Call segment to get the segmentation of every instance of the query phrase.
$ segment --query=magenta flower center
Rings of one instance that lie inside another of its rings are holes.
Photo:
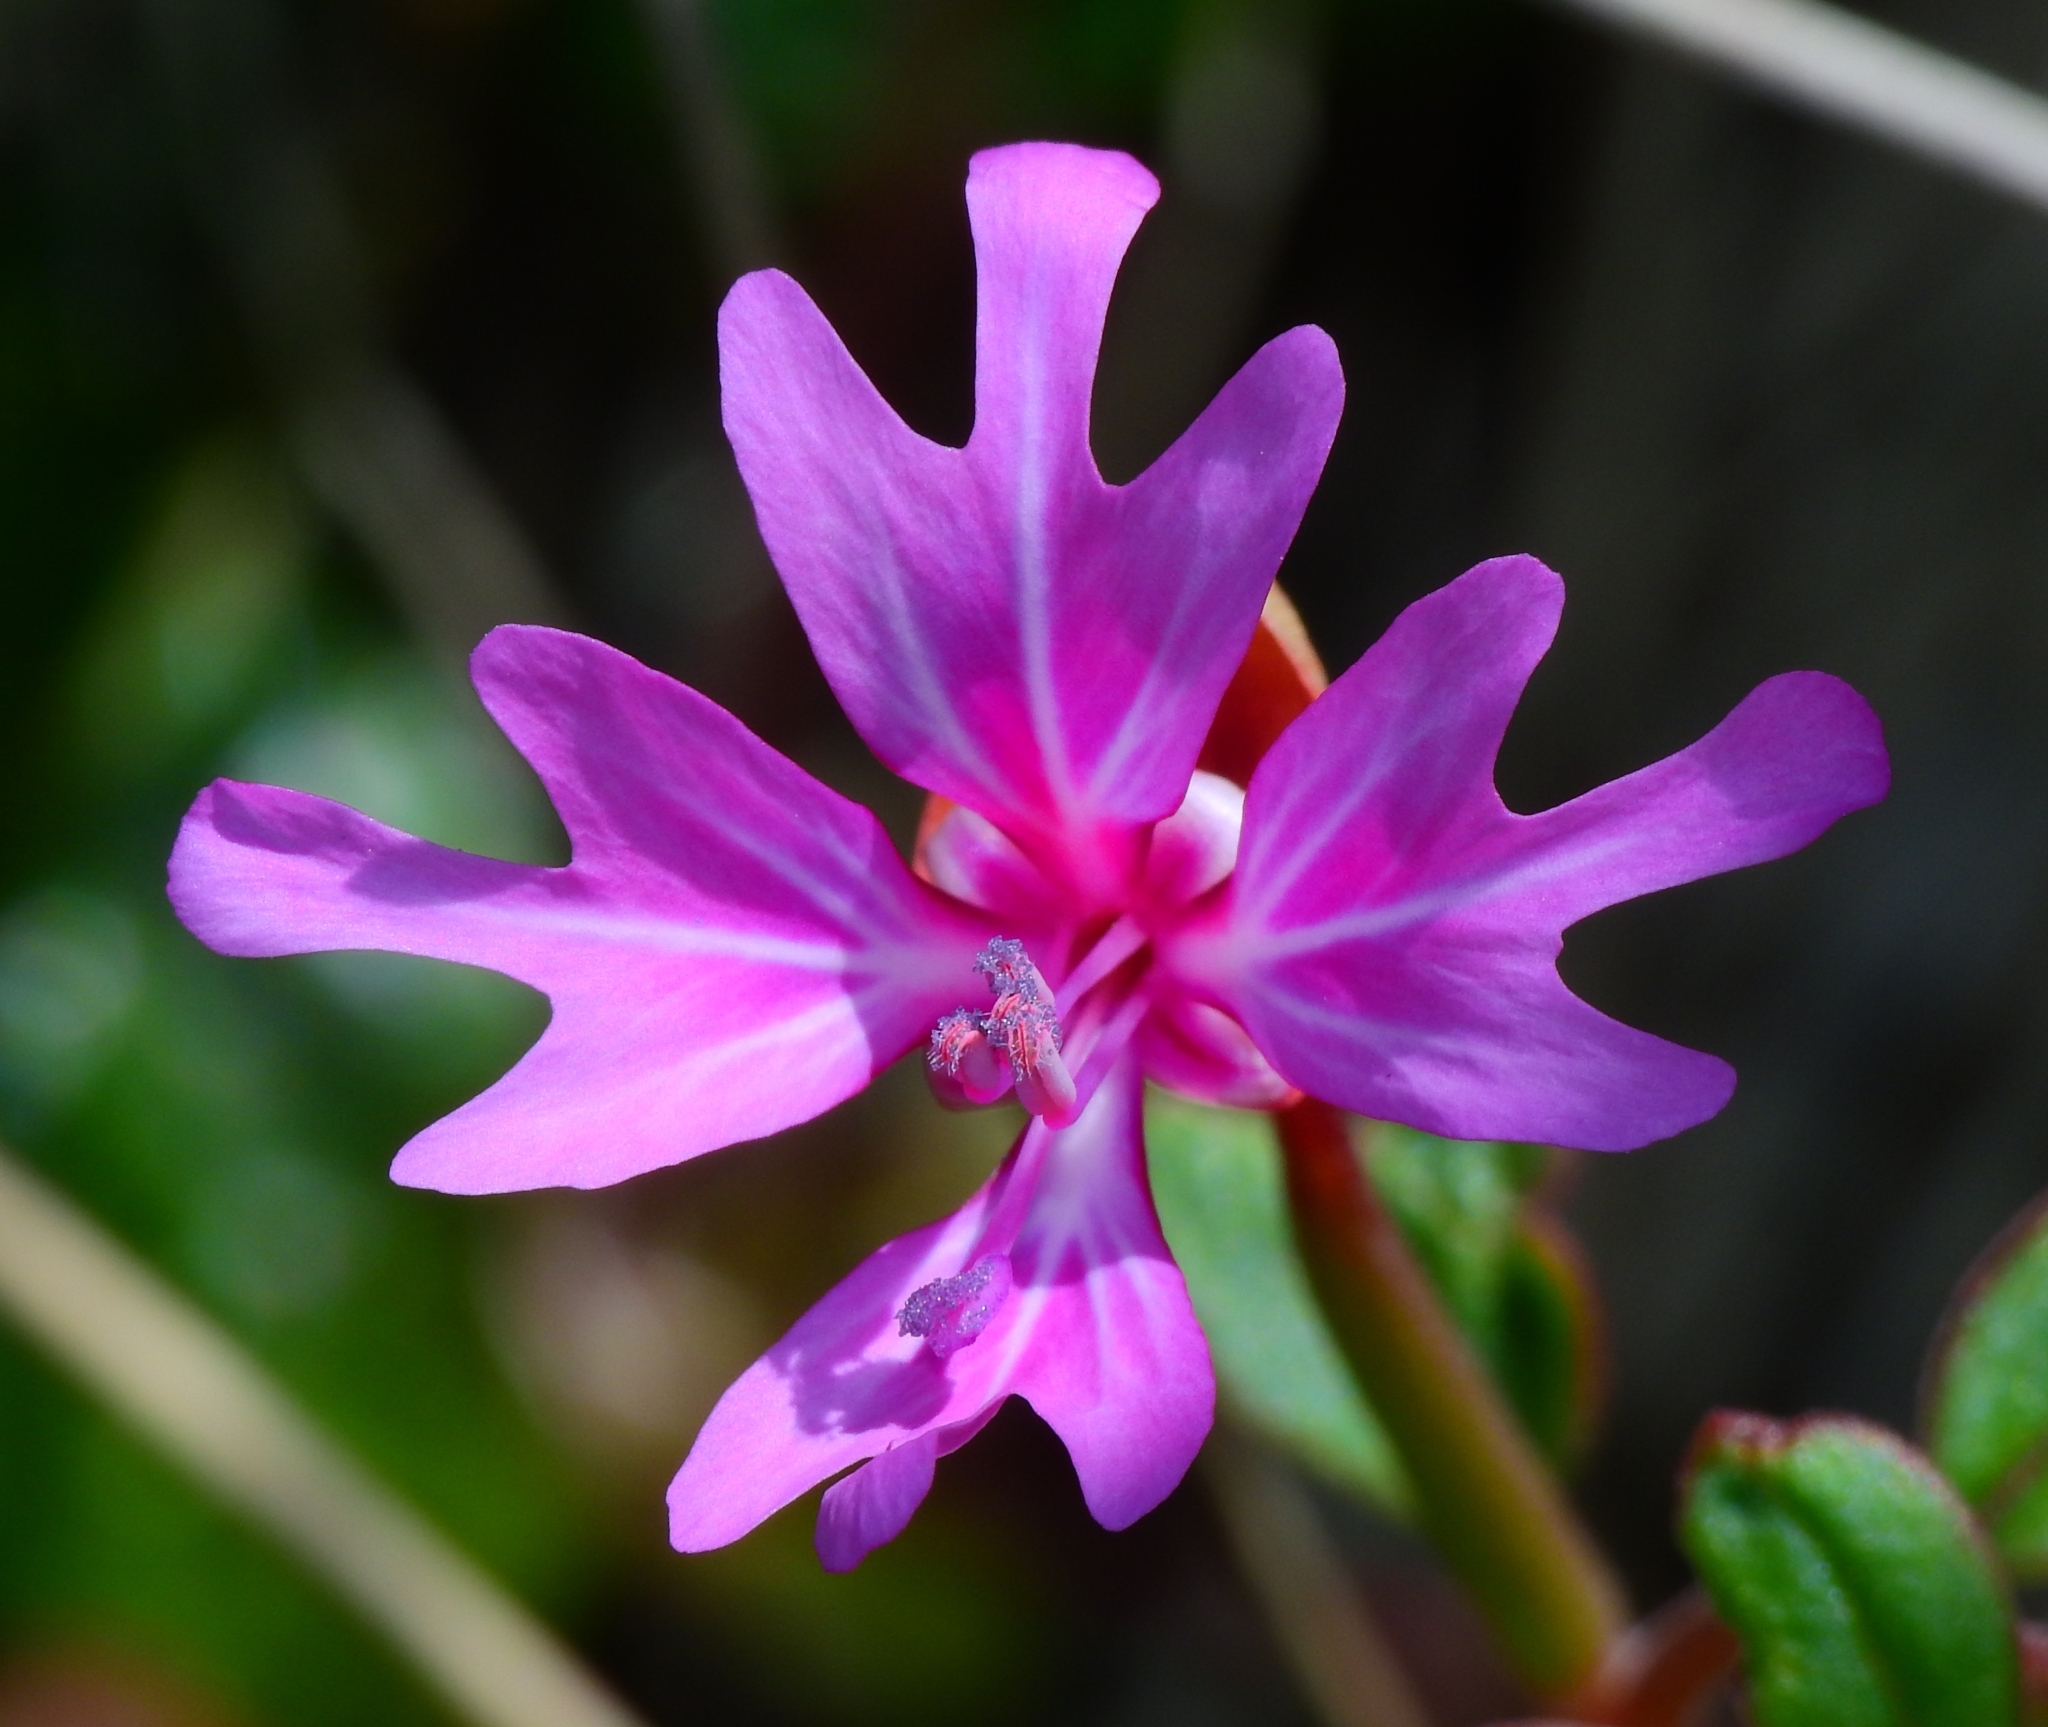
[[[925,862],[935,881],[958,897],[1033,932],[1029,951],[1022,937],[992,939],[973,962],[993,997],[986,1010],[963,1005],[940,1017],[929,1038],[928,1065],[935,1089],[947,1103],[987,1103],[1012,1090],[1026,1109],[1056,1127],[1071,1123],[1164,988],[1152,963],[1154,939],[1194,901],[1213,891],[1234,868],[1242,807],[1239,790],[1212,775],[1198,774],[1175,815],[1132,834],[1127,854],[1111,872],[1088,871],[1097,886],[1080,889],[1066,859],[1035,860],[975,813],[956,809],[926,845]]]

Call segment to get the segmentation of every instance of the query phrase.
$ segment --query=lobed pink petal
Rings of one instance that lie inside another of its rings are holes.
[[[962,1447],[985,1427],[1000,1405],[991,1404],[977,1416],[948,1427],[929,1429],[901,1445],[882,1452],[840,1478],[822,1495],[814,1544],[824,1570],[841,1573],[854,1569],[870,1552],[901,1534],[930,1490],[938,1458]]]
[[[1525,1139],[1603,1150],[1629,1149],[1698,1123],[1724,1105],[1734,1080],[1726,1064],[1615,1023],[1569,994],[1554,970],[1565,926],[1621,899],[1797,850],[1845,813],[1883,798],[1889,774],[1877,719],[1852,689],[1823,673],[1792,673],[1763,684],[1708,736],[1673,757],[1536,817],[1509,813],[1492,784],[1493,757],[1520,690],[1555,630],[1562,585],[1532,558],[1489,562],[1409,608],[1374,648],[1296,721],[1260,766],[1248,791],[1238,871],[1227,893],[1168,944],[1167,968],[1235,1013],[1286,1080],[1333,1103],[1455,1137]]]
[[[1047,1131],[1034,1123],[989,1181],[957,1213],[880,1247],[823,1297],[724,1393],[669,1488],[671,1542],[681,1551],[703,1551],[729,1543],[818,1483],[853,1465],[940,1428],[975,1418],[1000,1399],[977,1369],[1009,1314],[1001,1312],[976,1342],[942,1361],[914,1337],[900,1336],[896,1315],[913,1292],[936,1279],[957,1275],[985,1251],[1000,1251],[1033,1184]]]
[[[1700,741],[1666,759],[1527,820],[1521,832],[1524,861],[1512,888],[1521,904],[1565,925],[1625,899],[1790,853],[1811,842],[1844,813],[1882,801],[1889,789],[1890,771],[1880,723],[1866,701],[1844,682],[1821,672],[1790,672],[1766,680]]]
[[[572,838],[573,862],[556,870],[475,857],[417,840],[326,800],[276,788],[217,781],[192,806],[170,863],[170,897],[188,928],[217,950],[246,957],[361,947],[431,956],[500,970],[548,994],[554,1014],[540,1041],[496,1086],[415,1137],[397,1156],[396,1179],[455,1193],[605,1184],[809,1118],[862,1087],[975,986],[968,963],[990,931],[911,877],[874,819],[768,748],[715,704],[600,643],[552,630],[506,626],[485,639],[472,661],[479,694],[544,782]]]
[[[1115,827],[1165,817],[1180,801],[1213,711],[1254,629],[1265,594],[1323,464],[1342,402],[1341,374],[1328,337],[1304,327],[1268,343],[1149,472],[1122,489],[1102,482],[1088,448],[1088,408],[1103,320],[1118,263],[1157,186],[1129,157],[1064,145],[1025,144],[976,156],[968,191],[979,269],[976,427],[965,449],[948,449],[914,435],[882,400],[801,288],[773,271],[746,277],[729,294],[720,322],[725,421],[764,534],[826,673],[858,729],[885,762],[915,783],[974,809],[1079,875],[1106,866]]]
[[[1383,941],[1339,941],[1270,961],[1240,983],[1235,1009],[1282,1074],[1302,1090],[1367,1115],[1462,1140],[1518,1140],[1596,1150],[1628,1150],[1681,1131],[1718,1113],[1733,1092],[1734,1072],[1726,1063],[1616,1022],[1571,994],[1555,971],[1559,940],[1540,929],[1503,928],[1479,918],[1449,917]]]
[[[1145,1182],[1139,1078],[1128,1061],[1111,1074],[1074,1126],[1056,1131],[1034,1121],[1000,1170],[958,1213],[881,1248],[828,1294],[721,1398],[669,1490],[672,1542],[686,1552],[730,1543],[816,1483],[869,1458],[892,1457],[929,1435],[938,1437],[934,1458],[966,1440],[1012,1392],[1026,1397],[1069,1446],[1089,1509],[1109,1527],[1123,1527],[1161,1500],[1184,1475],[1213,1418],[1214,1385],[1205,1340],[1160,1232]],[[898,1330],[895,1316],[912,1292],[997,1250],[1010,1253],[1014,1291],[975,1341],[943,1360]],[[900,1528],[929,1483],[917,1453],[846,1477],[821,1514],[820,1553],[850,1563]]]
[[[882,1452],[830,1486],[822,1497],[815,1535],[815,1547],[823,1569],[840,1574],[854,1569],[872,1550],[895,1539],[905,1529],[933,1484],[939,1441],[938,1430],[927,1430],[902,1444]]]
[[[1051,496],[1099,482],[1088,442],[1093,386],[1103,328],[1117,273],[1137,227],[1159,198],[1158,180],[1127,154],[1062,143],[1027,143],[981,151],[970,162],[966,198],[976,257],[975,424],[971,443],[980,445],[1004,494],[993,500],[1027,537],[1033,529],[1022,517],[1037,492]]]
[[[1126,1059],[1107,1077],[1076,1128],[1052,1135],[1039,1193],[1011,1258],[1019,1268],[1018,1315],[1011,1323],[1016,1355],[1009,1383],[1059,1435],[1072,1458],[1088,1509],[1103,1526],[1120,1530],[1157,1505],[1181,1481],[1212,1425],[1216,1389],[1207,1342],[1160,1228],[1149,1189],[1142,1133],[1142,1085],[1135,1060]]]

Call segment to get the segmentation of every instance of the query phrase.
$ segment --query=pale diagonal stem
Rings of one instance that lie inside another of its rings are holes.
[[[418,386],[388,362],[371,355],[298,392],[285,413],[289,446],[316,495],[356,537],[383,575],[416,637],[458,667],[486,631],[505,622],[562,624],[566,612],[537,553],[437,408]]]
[[[2038,207],[2048,208],[2048,99],[1891,29],[1821,0],[1552,0],[1560,5],[1687,53],[1794,103],[1931,159]]]
[[[1431,1727],[1430,1721],[1306,1490],[1279,1461],[1225,1418],[1214,1429],[1201,1455],[1202,1472],[1237,1563],[1258,1599],[1306,1697],[1324,1727]]]
[[[767,176],[732,88],[702,0],[641,0],[653,30],[675,135],[678,163],[696,208],[720,288],[744,273],[776,263],[784,249],[767,186]]]
[[[0,1149],[0,1307],[66,1370],[212,1491],[293,1552],[386,1638],[461,1718],[480,1727],[641,1727],[544,1625],[326,1434],[238,1343],[61,1194]]]

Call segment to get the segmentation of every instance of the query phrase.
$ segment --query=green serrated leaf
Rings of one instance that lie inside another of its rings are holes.
[[[1895,1435],[1860,1421],[1829,1417],[1782,1424],[1757,1416],[1722,1413],[1708,1419],[1693,1447],[1681,1510],[1680,1534],[1719,1610],[1743,1641],[1754,1713],[1761,1727],[2015,1727],[2019,1705],[2017,1659],[2010,1605],[1995,1566],[1967,1510],[1932,1465]]]
[[[1293,1240],[1271,1121],[1261,1114],[1204,1107],[1157,1091],[1147,1095],[1146,1128],[1153,1190],[1165,1231],[1209,1339],[1225,1399],[1243,1419],[1295,1454],[1329,1481],[1396,1515],[1408,1515],[1409,1491],[1390,1443],[1348,1369],[1310,1290]]]
[[[1590,1290],[1557,1227],[1533,1217],[1528,1198],[1549,1168],[1549,1152],[1522,1144],[1454,1141],[1390,1124],[1376,1124],[1367,1139],[1367,1156],[1375,1186],[1461,1328],[1502,1388],[1534,1440],[1554,1464],[1568,1461],[1590,1427],[1598,1352]]]
[[[2012,1227],[1965,1280],[1930,1371],[1924,1423],[1930,1454],[1985,1522],[2004,1558],[2022,1580],[2048,1579],[2048,1205],[2037,1204]]]

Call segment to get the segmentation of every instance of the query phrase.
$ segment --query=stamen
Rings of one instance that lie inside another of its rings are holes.
[[[912,1293],[897,1314],[900,1336],[918,1336],[941,1361],[977,1339],[1009,1296],[1014,1283],[1009,1259],[1004,1253],[983,1254],[961,1274],[929,1282]]]
[[[1057,1047],[1039,1049],[1032,1068],[1017,1070],[1016,1087],[1019,1101],[1028,1112],[1047,1121],[1050,1126],[1067,1126],[1073,1117],[1078,1099],[1078,1087]]]
[[[978,1015],[963,1007],[943,1015],[931,1034],[928,1063],[933,1072],[957,1077],[969,1053],[978,1045],[986,1045],[987,1041]]]
[[[943,1015],[931,1034],[928,1056],[929,1076],[941,1101],[951,1107],[992,1103],[1010,1089],[1011,1079],[984,1029],[983,1017],[963,1007]]]
[[[981,973],[991,990],[999,996],[1007,991],[1021,989],[1048,996],[1043,980],[1018,938],[992,938],[974,962],[974,968]]]
[[[1015,1083],[1019,1099],[1031,1113],[1057,1121],[1071,1112],[1076,1096],[1074,1082],[1061,1057],[1062,1032],[1052,993],[1020,941],[1014,938],[993,938],[973,963],[996,997],[991,1009],[979,1015],[960,1007],[941,1017],[931,1036],[928,1065],[941,1102],[991,1102]]]
[[[1060,1054],[1063,1038],[1052,995],[1019,940],[998,937],[990,942],[975,963],[997,997],[982,1023],[991,1042],[1003,1053],[1015,1078],[1019,1100],[1034,1116],[1059,1118],[1072,1108],[1076,1090]]]

